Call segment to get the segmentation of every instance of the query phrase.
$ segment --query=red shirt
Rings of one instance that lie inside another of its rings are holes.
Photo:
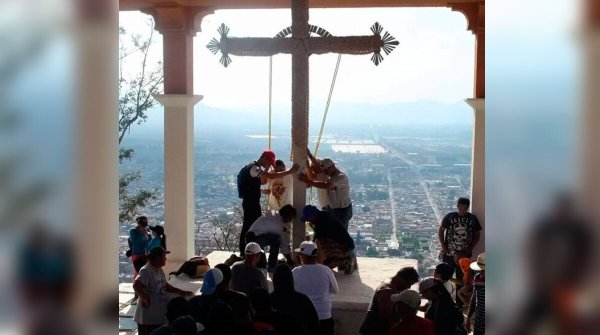
[[[431,321],[418,316],[415,316],[414,318],[404,321],[395,324],[390,330],[389,335],[435,335],[434,325]]]

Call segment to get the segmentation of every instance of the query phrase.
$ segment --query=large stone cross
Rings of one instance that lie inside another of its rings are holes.
[[[400,43],[387,32],[382,36],[383,28],[376,22],[371,28],[373,36],[357,36],[335,37],[323,29],[308,24],[309,12],[308,0],[292,0],[292,25],[279,33],[273,38],[237,38],[228,36],[229,28],[222,24],[218,30],[221,36],[220,41],[214,39],[206,46],[215,54],[220,50],[222,54],[220,61],[226,68],[231,62],[229,55],[248,56],[270,56],[281,53],[292,54],[292,152],[293,162],[302,166],[306,159],[306,148],[308,144],[309,114],[309,55],[314,54],[334,53],[347,54],[366,54],[373,53],[371,59],[377,66],[383,59],[381,50],[388,54]],[[293,187],[293,205],[297,209],[299,217],[306,202],[306,186],[294,178]],[[293,227],[293,245],[295,249],[305,239],[305,225],[300,223],[297,217]],[[310,37],[311,32],[320,37]]]

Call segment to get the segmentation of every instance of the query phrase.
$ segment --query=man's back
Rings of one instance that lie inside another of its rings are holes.
[[[332,213],[322,211],[317,214],[317,218],[315,227],[314,238],[315,240],[324,239],[328,239],[333,241],[347,246],[351,249],[354,249],[354,241],[343,226],[340,220],[336,218]]]
[[[346,174],[342,171],[338,169],[338,173],[328,179],[335,186],[327,190],[328,201],[328,205],[332,208],[343,208],[347,207],[351,204],[349,180]]]
[[[257,235],[272,233],[280,235],[283,234],[283,220],[280,214],[271,211],[267,211],[253,223],[249,230],[253,232]]]
[[[294,286],[297,291],[306,295],[311,299],[317,311],[320,320],[331,318],[331,296],[339,291],[337,282],[331,269],[321,264],[306,264],[293,269],[292,273],[294,280]]]
[[[231,289],[236,291],[245,293],[247,295],[255,289],[258,288],[268,289],[267,282],[265,276],[257,267],[253,266],[247,265],[242,261],[233,264],[232,269],[231,267],[232,276],[230,284]]]
[[[319,327],[319,319],[314,305],[308,296],[302,293],[292,290],[286,291],[276,290],[270,295],[273,308],[279,311],[287,313],[291,315],[297,319],[307,334],[317,334]]]

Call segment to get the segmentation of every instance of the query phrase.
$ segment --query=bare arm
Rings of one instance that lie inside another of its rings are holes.
[[[149,297],[145,291],[145,285],[138,279],[136,279],[133,284],[133,288],[135,292],[140,299],[142,306],[147,307],[149,306],[151,301]]]
[[[438,232],[438,237],[440,244],[442,248],[442,253],[445,255],[449,254],[448,253],[447,246],[445,245],[444,236],[444,231],[443,222],[442,222],[439,227]]]
[[[468,308],[467,317],[469,318],[474,314],[475,310],[475,305],[476,293],[474,292],[472,292],[471,299],[470,299]]]
[[[330,189],[335,186],[334,185],[333,183],[328,181],[326,182],[310,180],[307,179],[303,180],[299,178],[301,181],[305,182],[307,187],[314,187],[322,189]]]
[[[311,163],[311,172],[315,175],[321,172],[321,168],[318,162],[316,156],[315,158],[307,147],[307,156]]]
[[[470,331],[471,327],[471,318],[474,313],[475,309],[475,299],[476,295],[475,292],[472,292],[471,298],[469,303],[467,315],[464,322],[464,328],[468,331]]]
[[[278,172],[272,171],[273,172],[268,172],[266,171],[261,174],[261,179],[270,179],[281,178],[286,176],[290,174],[296,173],[299,169],[299,165],[297,164],[293,164],[293,166],[289,169],[285,171]]]

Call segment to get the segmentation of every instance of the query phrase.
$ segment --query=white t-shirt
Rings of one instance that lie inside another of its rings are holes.
[[[292,205],[292,187],[293,179],[292,175],[287,175],[281,178],[269,179],[267,186],[272,191],[269,195],[269,206],[271,209],[278,210],[282,207],[288,204]]]
[[[320,206],[320,209],[328,206],[329,202],[328,201],[328,190],[319,188],[313,188],[316,189],[317,195],[317,200]],[[316,181],[326,182],[328,180],[328,176],[321,172],[316,175],[315,178]]]
[[[276,234],[280,236],[280,252],[284,254],[291,254],[290,241],[290,237],[289,230],[285,233],[283,218],[277,212],[271,211],[267,211],[252,224],[248,231],[253,232],[258,236],[259,235],[270,233]]]
[[[335,176],[330,177],[329,180],[333,185],[330,189],[327,190],[328,203],[329,207],[333,209],[340,208],[346,208],[351,204],[349,180],[346,174],[339,169],[338,172]]]
[[[308,264],[297,267],[292,270],[295,290],[308,296],[312,300],[318,314],[319,320],[323,320],[331,318],[331,299],[333,295],[337,293],[339,289],[337,282],[331,269],[321,264]]]
[[[456,285],[449,281],[447,281],[443,283],[444,286],[447,290],[451,296],[453,301],[456,302]]]
[[[138,280],[145,286],[144,290],[150,299],[150,304],[147,308],[142,306],[141,301],[136,305],[136,309],[134,319],[137,323],[145,325],[159,325],[163,323],[167,310],[168,297],[166,291],[166,278],[162,268],[153,267],[149,261],[140,270],[136,280]]]

